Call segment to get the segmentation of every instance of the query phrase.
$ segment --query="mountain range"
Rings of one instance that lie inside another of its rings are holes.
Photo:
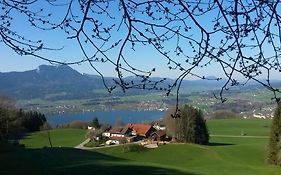
[[[12,72],[0,73],[0,94],[8,95],[16,99],[34,99],[57,100],[80,99],[84,99],[96,97],[102,97],[111,95],[106,90],[103,84],[101,77],[96,75],[82,74],[68,66],[64,65],[57,66],[45,65],[40,65],[37,69],[21,72]],[[194,92],[198,91],[219,89],[222,85],[223,81],[213,81],[195,80],[191,81],[185,80],[182,84],[182,91]],[[135,89],[130,90],[125,93],[118,89],[113,91],[113,95],[118,96],[134,95],[151,93],[151,91],[142,91]],[[114,84],[113,77],[105,77],[104,80],[109,86]],[[174,83],[174,79],[166,79],[165,81],[166,85]],[[125,80],[128,81],[132,80],[136,81],[136,77],[126,77]],[[160,80],[160,78],[152,77],[155,80]]]
[[[21,72],[14,72],[0,73],[0,93],[11,96],[17,99],[32,99],[36,98],[51,99],[70,99],[83,98],[87,97],[89,94],[93,95],[97,95],[91,90],[101,88],[101,78],[96,76],[89,76],[81,74],[70,67],[63,65],[59,66],[55,66],[41,65],[37,69]]]

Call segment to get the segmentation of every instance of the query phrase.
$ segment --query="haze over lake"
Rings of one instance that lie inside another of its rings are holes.
[[[71,113],[58,114],[54,115],[46,116],[48,122],[53,126],[70,123],[70,122],[77,121],[85,121],[89,122],[90,121],[95,117],[99,118],[100,123],[107,123],[113,125],[114,125],[116,121],[121,119],[123,123],[141,123],[156,120],[164,117],[165,112],[157,111],[129,111],[125,110],[123,111],[117,111],[97,112],[91,112]]]

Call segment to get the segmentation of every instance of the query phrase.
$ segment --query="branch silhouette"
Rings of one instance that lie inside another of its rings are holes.
[[[167,96],[174,91],[177,95],[177,110],[181,85],[183,80],[190,76],[205,80],[216,81],[225,81],[220,92],[214,96],[224,102],[224,92],[233,86],[243,86],[251,80],[255,81],[273,92],[273,98],[279,102],[280,89],[272,86],[271,81],[271,72],[281,72],[280,57],[281,47],[281,18],[280,13],[281,3],[277,1],[254,0],[250,1],[234,0],[223,1],[219,0],[202,0],[198,1],[188,0],[178,0],[174,1],[166,0],[119,0],[68,0],[62,3],[56,0],[45,0],[46,5],[38,8],[39,0],[25,0],[21,1],[11,0],[0,0],[1,13],[0,41],[20,55],[31,55],[54,64],[67,64],[65,65],[87,63],[104,79],[103,71],[98,68],[97,64],[103,63],[112,65],[116,72],[115,85],[110,86],[103,82],[109,93],[119,86],[125,93],[129,88],[166,91]],[[41,50],[59,50],[64,48],[45,47],[43,40],[32,41],[11,26],[14,14],[24,16],[32,27],[42,30],[61,30],[65,32],[68,40],[76,40],[83,54],[79,60],[66,62],[40,55]],[[151,77],[157,72],[156,65],[150,69],[144,69],[130,62],[130,57],[127,53],[128,50],[135,52],[140,51],[138,46],[155,50],[165,62],[169,70],[178,72],[178,76],[172,84],[165,84],[166,77],[157,81]],[[200,70],[213,66],[217,65],[222,77],[210,78]],[[64,12],[60,20],[56,19],[52,13],[47,13],[50,7],[54,9],[58,8]],[[134,81],[125,79],[123,75],[132,75],[138,78]],[[238,81],[237,76],[244,77],[243,81]]]

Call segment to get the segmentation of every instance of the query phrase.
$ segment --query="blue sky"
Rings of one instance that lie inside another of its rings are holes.
[[[39,39],[44,41],[44,46],[55,48],[63,48],[62,50],[56,51],[42,51],[37,53],[48,58],[62,61],[69,62],[82,59],[84,57],[78,45],[77,41],[73,40],[66,40],[67,35],[63,31],[59,30],[51,31],[44,31],[36,29],[30,26],[30,24],[26,21],[27,19],[15,13],[14,14],[14,20],[12,24],[12,28],[16,30],[20,34],[34,40],[38,40]],[[166,65],[167,61],[160,57],[159,53],[150,47],[136,46],[136,52],[134,52],[130,49],[127,50],[128,60],[131,64],[140,68],[146,69],[148,71],[156,67],[157,71],[154,76],[167,77],[175,78],[179,73],[176,71],[169,71]],[[11,49],[2,43],[0,43],[0,49],[1,53],[0,60],[0,72],[19,71],[23,71],[33,69],[37,67],[42,64],[50,64],[47,62],[31,56],[21,56],[17,54]],[[116,72],[114,71],[114,67],[108,64],[102,64],[96,63],[97,67],[99,67],[106,76],[116,76]],[[80,65],[73,65],[72,67],[82,73],[97,74],[87,63]],[[54,18],[61,19],[65,13],[65,9],[54,14],[58,15]],[[112,38],[118,40],[117,38],[122,38],[126,34],[121,30],[116,33],[121,34]],[[115,52],[111,54],[113,60],[117,57]],[[111,10],[114,11],[112,7]]]
[[[37,53],[48,58],[68,62],[84,59],[83,54],[76,40],[66,40],[67,35],[61,30],[48,31],[48,32],[33,28],[26,22],[26,18],[14,13],[14,20],[11,27],[21,34],[31,39],[35,40],[39,39],[44,41],[44,45],[53,48],[63,48],[62,50],[56,51],[45,51],[39,52]],[[176,78],[181,72],[177,70],[169,70],[167,64],[167,60],[151,47],[142,45],[141,44],[136,46],[136,51],[131,50],[129,45],[126,49],[124,53],[126,56],[128,62],[137,67],[148,71],[156,67],[156,71],[153,76]],[[20,56],[0,42],[0,72],[18,71],[22,71],[34,69],[40,65],[45,64],[49,64],[48,62],[29,56]],[[214,62],[206,68],[198,68],[193,72],[205,76],[213,76],[222,77],[221,70],[218,64]],[[111,64],[103,63],[105,64],[95,63],[95,66],[106,76],[116,76],[116,72]],[[89,65],[87,62],[81,65],[73,65],[72,67],[82,73],[97,74]],[[46,13],[55,11],[54,16],[51,18],[59,21],[65,13],[65,9],[62,7],[57,7],[62,10],[47,8],[44,12]],[[105,24],[109,24],[118,20],[120,20],[115,23],[119,23],[121,19],[117,12],[117,5],[110,8],[110,13],[115,15],[118,17],[113,20],[109,20],[101,15],[101,19]],[[112,37],[112,41],[118,41],[118,39],[124,39],[127,29],[124,27],[117,32],[115,28],[114,36]],[[210,19],[208,18],[198,19],[206,28],[210,27]],[[118,51],[118,48],[116,50],[108,53],[108,55],[112,60],[116,60]],[[166,47],[173,51],[176,40],[171,40]],[[275,79],[279,79],[279,73],[274,72],[272,78]],[[194,38],[198,38],[199,34],[194,31],[195,33],[192,34]],[[85,46],[90,54],[93,48]],[[35,8],[41,8],[42,4],[36,4]],[[218,41],[214,37],[212,42],[218,42],[220,39],[218,35]],[[193,79],[195,78],[189,75],[188,79]],[[181,43],[184,48],[185,43]],[[183,57],[178,59],[184,59]],[[113,43],[108,43],[109,45]]]
[[[56,51],[42,51],[37,53],[48,58],[68,62],[82,59],[84,57],[78,44],[75,40],[70,40],[64,39],[68,36],[64,32],[60,30],[48,31],[48,32],[36,29],[30,26],[26,18],[24,18],[18,14],[13,13],[14,17],[12,28],[16,30],[20,34],[34,40],[38,40],[39,39],[44,41],[44,46],[55,48],[63,48],[62,50]],[[153,76],[176,78],[180,72],[176,70],[169,70],[167,64],[167,60],[162,57],[156,50],[148,46],[136,45],[136,51],[132,51],[128,45],[126,52],[128,62],[134,66],[148,71],[154,68],[157,70]],[[13,51],[2,43],[0,43],[1,54],[0,59],[1,63],[0,68],[0,72],[19,71],[34,69],[42,64],[49,64],[48,62],[29,56],[22,56],[18,55]],[[95,65],[107,76],[116,76],[116,72],[114,71],[114,67],[108,64],[102,64],[96,63]],[[82,73],[97,74],[87,63],[80,65],[73,65],[72,67]],[[66,9],[62,7],[62,10],[56,10],[52,19],[61,19],[65,13]],[[117,32],[118,36],[114,36],[113,39],[117,42],[118,38],[123,39],[126,34],[126,27]],[[218,74],[214,66],[213,69],[203,70],[209,75],[214,75]],[[117,56],[116,52],[109,54],[114,61]],[[115,8],[110,8],[112,14],[116,13],[117,9],[117,5]],[[45,12],[46,14],[53,9],[47,8]],[[36,8],[42,8],[37,4]],[[174,47],[172,42],[170,47]],[[93,48],[89,48],[90,51]]]

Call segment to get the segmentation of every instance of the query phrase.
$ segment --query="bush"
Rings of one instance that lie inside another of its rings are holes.
[[[123,151],[124,153],[129,152],[141,152],[145,150],[145,147],[141,145],[135,144],[126,144],[122,146],[123,149]]]
[[[123,138],[119,139],[119,144],[124,144],[128,142],[126,138]]]

